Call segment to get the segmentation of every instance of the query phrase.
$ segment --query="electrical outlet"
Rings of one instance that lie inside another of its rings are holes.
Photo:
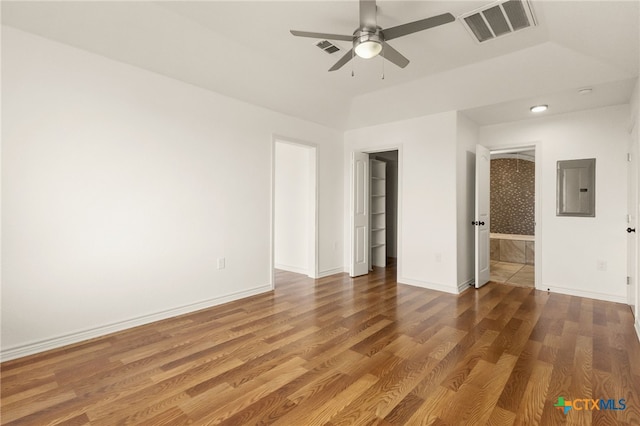
[[[224,269],[226,265],[226,262],[224,257],[217,259],[217,269]]]
[[[606,271],[607,269],[607,262],[603,260],[598,260],[597,263],[597,270],[600,271]]]

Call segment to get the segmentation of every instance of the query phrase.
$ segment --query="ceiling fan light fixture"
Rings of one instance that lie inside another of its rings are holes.
[[[380,54],[382,50],[382,39],[378,32],[359,31],[355,33],[354,42],[354,51],[357,56],[366,59],[372,58]]]
[[[382,50],[382,45],[377,41],[370,40],[363,42],[356,45],[355,50],[356,55],[362,58],[367,59],[372,58],[378,55]]]

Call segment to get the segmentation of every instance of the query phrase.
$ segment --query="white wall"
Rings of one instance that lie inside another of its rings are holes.
[[[491,148],[515,146],[538,142],[537,149],[539,153],[537,159],[541,166],[540,198],[541,223],[537,223],[536,234],[542,236],[542,258],[535,261],[541,263],[542,273],[541,282],[542,289],[593,298],[622,302],[626,302],[626,217],[627,207],[626,154],[628,139],[629,105],[623,105],[511,123],[481,127],[479,133],[479,143]],[[596,218],[556,217],[556,161],[596,157]],[[606,262],[606,270],[597,270],[598,262]]]
[[[457,118],[457,147],[456,170],[457,218],[457,284],[460,291],[466,290],[475,278],[475,230],[471,223],[474,219],[475,209],[475,153],[478,140],[478,126],[459,112]]]
[[[274,134],[307,141],[318,145],[319,205],[319,267],[321,274],[342,270],[343,182],[339,165],[344,160],[341,132],[253,106],[143,70],[3,26],[2,39],[2,358],[7,359],[271,289],[271,219],[272,139]],[[226,257],[226,269],[216,270],[216,258]]]
[[[275,177],[274,260],[276,268],[309,275],[309,252],[310,228],[312,212],[310,203],[312,195],[310,189],[310,164],[311,148],[275,141]]]
[[[456,190],[456,112],[448,112],[419,118],[352,130],[345,133],[345,176],[349,177],[351,173],[351,154],[354,150],[369,151],[399,149],[399,219],[398,282],[450,292],[457,293]],[[345,181],[345,264],[349,264],[349,184],[348,177]]]

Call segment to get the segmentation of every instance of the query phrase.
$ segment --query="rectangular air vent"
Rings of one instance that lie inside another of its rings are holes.
[[[459,17],[461,21],[476,41],[481,43],[508,34],[527,28],[535,26],[536,22],[532,7],[528,0],[501,0],[490,4]]]
[[[321,41],[316,43],[316,46],[327,53],[331,54],[340,50],[340,48],[336,46],[327,40],[323,40]]]

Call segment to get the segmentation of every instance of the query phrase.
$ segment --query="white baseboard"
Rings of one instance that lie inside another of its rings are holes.
[[[293,266],[275,263],[274,266],[275,269],[285,270],[286,271],[306,275],[312,278],[316,279],[325,277],[345,272],[343,271],[345,270],[341,267],[318,272],[317,276],[309,275],[308,270],[301,268]]]
[[[474,284],[475,280],[474,277],[463,282],[458,284],[458,292],[461,293],[469,289]]]
[[[437,284],[409,278],[403,277],[398,277],[397,282],[402,284],[406,284],[419,287],[448,293],[453,294],[459,294],[458,286],[448,286],[440,284]]]
[[[335,268],[323,271],[319,271],[318,276],[318,278],[322,278],[325,277],[332,275],[339,274],[345,272],[344,269],[345,268],[340,267],[339,268]]]
[[[290,272],[297,273],[305,275],[308,275],[309,272],[307,268],[303,268],[294,266],[275,263],[273,268]]]
[[[536,287],[537,290],[546,291],[548,289],[552,292],[568,295],[588,298],[619,303],[627,304],[627,296],[617,296],[609,294],[563,287],[552,285],[544,284],[539,287]]]
[[[13,347],[0,351],[0,361],[2,362],[38,353],[95,338],[130,328],[181,315],[262,293],[274,290],[270,284],[202,301],[126,320],[54,337]]]

